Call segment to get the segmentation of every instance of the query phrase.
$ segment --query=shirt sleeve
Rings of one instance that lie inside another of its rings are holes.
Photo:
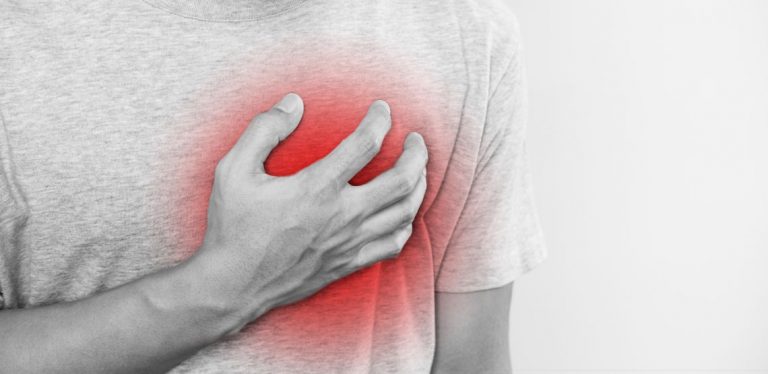
[[[469,292],[499,287],[511,282],[540,264],[548,256],[536,210],[525,146],[525,133],[527,118],[527,95],[521,45],[516,40],[508,48],[510,55],[498,83],[490,94],[479,155],[470,190],[446,250],[436,278],[436,292]]]
[[[25,220],[26,202],[15,180],[13,171],[14,165],[11,156],[11,151],[5,123],[0,111],[0,310],[13,308],[15,304],[15,296],[11,284],[14,274],[17,253],[16,246],[19,229]]]

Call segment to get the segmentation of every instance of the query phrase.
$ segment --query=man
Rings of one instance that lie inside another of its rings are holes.
[[[278,373],[377,372],[511,372],[506,335],[512,282],[546,258],[531,196],[524,151],[525,97],[519,38],[512,15],[498,3],[446,2],[181,1],[108,2],[79,1],[55,2],[0,2],[0,112],[3,118],[0,239],[0,361],[8,372],[274,372]]]

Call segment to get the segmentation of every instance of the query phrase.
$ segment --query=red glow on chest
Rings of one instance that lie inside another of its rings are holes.
[[[269,174],[279,176],[290,175],[306,167],[325,156],[341,143],[343,139],[353,132],[367,111],[367,103],[363,100],[353,103],[341,96],[333,93],[325,92],[322,101],[329,103],[322,106],[312,104],[320,101],[311,90],[303,95],[306,104],[304,117],[295,131],[275,148],[265,163],[266,170]],[[390,168],[401,153],[403,141],[407,133],[400,119],[393,121],[392,128],[385,138],[380,153],[349,182],[354,185],[364,184],[377,175]]]
[[[325,61],[324,67],[307,72],[300,66],[270,63],[274,70],[243,81],[224,83],[211,94],[199,100],[199,112],[205,113],[205,108],[217,108],[216,114],[198,116],[201,120],[192,124],[184,135],[186,144],[180,152],[189,161],[177,167],[172,186],[177,192],[168,204],[176,223],[172,230],[180,259],[192,253],[202,241],[215,164],[232,146],[255,114],[266,110],[288,92],[297,92],[304,101],[304,115],[296,130],[272,152],[265,164],[267,173],[277,176],[293,174],[325,156],[358,126],[369,106],[376,99],[386,100],[392,109],[392,126],[382,145],[380,153],[349,182],[355,185],[365,183],[391,167],[400,155],[405,137],[411,130],[423,134],[430,152],[427,195],[415,222],[412,236],[400,256],[359,271],[333,283],[308,299],[271,311],[246,328],[241,337],[256,351],[266,350],[298,361],[312,358],[332,345],[340,360],[358,354],[360,349],[370,349],[370,340],[384,332],[395,337],[397,329],[415,329],[409,324],[420,323],[416,315],[432,308],[434,289],[432,250],[421,212],[429,206],[437,191],[451,146],[451,132],[442,133],[435,118],[440,118],[437,99],[425,96],[425,85],[406,72],[395,69],[388,73],[366,67]]]

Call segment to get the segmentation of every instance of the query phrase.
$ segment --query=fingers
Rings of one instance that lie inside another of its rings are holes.
[[[250,123],[231,150],[231,159],[238,169],[253,172],[264,172],[263,163],[277,144],[293,132],[300,121],[304,109],[303,102],[299,95],[291,92],[284,96],[281,101],[270,109],[257,115]]]
[[[352,264],[355,270],[365,268],[379,261],[397,256],[402,250],[405,244],[412,234],[412,225],[410,224],[392,233],[370,242],[361,248]]]
[[[423,200],[427,186],[426,175],[421,175],[416,187],[413,191],[404,198],[397,202],[377,212],[364,220],[358,228],[356,236],[361,238],[362,242],[396,230],[400,227],[412,223],[416,216]]]
[[[367,114],[353,133],[346,138],[327,156],[311,165],[307,168],[307,172],[312,174],[314,178],[320,178],[337,182],[339,186],[343,186],[366,165],[379,151],[384,138],[391,126],[390,110],[388,104],[382,100],[376,100],[369,107]]]
[[[349,189],[353,199],[359,203],[351,205],[359,208],[361,216],[368,216],[391,204],[400,200],[411,193],[417,186],[426,170],[428,154],[424,139],[417,133],[410,133],[406,138],[403,148],[403,152],[393,167],[366,184],[358,186],[350,186]]]

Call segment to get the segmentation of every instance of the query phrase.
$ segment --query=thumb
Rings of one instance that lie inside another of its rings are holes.
[[[249,124],[232,149],[235,161],[250,171],[264,172],[263,163],[275,147],[295,130],[303,115],[304,108],[302,99],[298,94],[290,92],[270,109],[257,115]]]

